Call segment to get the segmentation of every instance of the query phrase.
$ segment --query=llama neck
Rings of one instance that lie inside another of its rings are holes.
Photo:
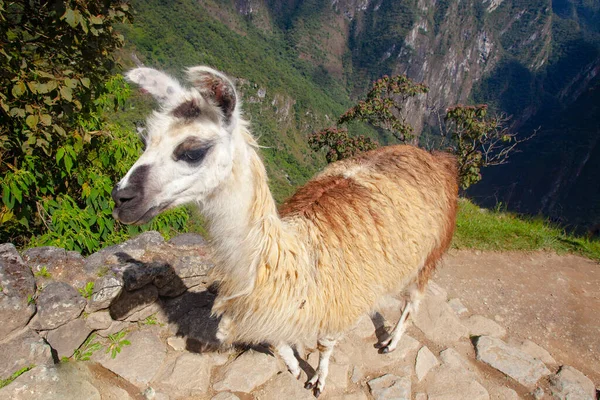
[[[252,144],[253,139],[248,135],[246,140],[238,141],[233,169],[230,180],[203,205],[203,212],[208,222],[216,263],[215,278],[225,282],[226,296],[235,296],[247,294],[253,289],[257,269],[276,245],[283,225],[278,215],[276,205],[268,186],[265,168]]]

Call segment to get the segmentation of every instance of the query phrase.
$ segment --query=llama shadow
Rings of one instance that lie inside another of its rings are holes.
[[[138,260],[124,252],[115,254],[120,263],[118,269],[123,276],[124,288],[119,296],[111,305],[110,309],[111,317],[116,320],[120,320],[131,314],[134,309],[146,305],[157,309],[157,320],[161,323],[167,325],[169,330],[176,336],[185,338],[185,349],[190,352],[199,353],[214,351],[220,349],[220,342],[216,336],[220,319],[211,315],[211,310],[218,292],[216,286],[206,287],[206,280],[201,276],[186,278],[181,278],[171,264],[164,262],[145,262]],[[157,307],[151,304],[156,303]]]

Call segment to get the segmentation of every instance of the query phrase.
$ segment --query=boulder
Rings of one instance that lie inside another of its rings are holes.
[[[92,331],[83,319],[76,319],[48,332],[46,339],[49,344],[57,353],[58,358],[61,359],[64,357],[71,357],[76,349],[82,344]]]
[[[226,366],[222,379],[213,384],[213,389],[217,391],[223,391],[242,392],[249,393],[257,387],[263,384],[279,371],[276,360],[273,356],[251,350],[245,352],[236,359],[230,364]]]
[[[432,352],[424,345],[417,354],[416,362],[415,366],[415,370],[419,383],[427,375],[430,370],[439,364],[438,360]]]
[[[594,383],[582,373],[574,368],[569,366],[562,366],[557,374],[553,375],[550,380],[550,389],[554,398],[561,400],[594,400],[596,395],[596,389]]]
[[[37,330],[49,330],[54,329],[78,317],[82,312],[86,305],[86,301],[77,290],[68,284],[63,282],[51,282],[43,289],[36,300],[37,308],[37,313],[30,323],[30,327]]]
[[[0,379],[5,379],[15,372],[22,368],[34,365],[51,365],[54,363],[50,347],[40,336],[30,329],[26,328],[20,332],[11,340],[1,344],[0,345]]]
[[[116,299],[123,289],[123,281],[111,273],[100,278],[95,281],[92,295],[89,300],[86,307],[86,312],[91,313],[100,310],[108,308],[115,298]]]
[[[387,374],[380,377],[368,381],[368,385],[375,400],[411,400],[411,384],[410,375],[401,377],[391,374]]]
[[[0,245],[0,322],[0,342],[7,339],[10,335],[20,330],[27,325],[36,310],[36,306],[31,303],[36,290],[35,279],[30,269],[26,266],[13,244],[8,243]]]
[[[158,289],[153,285],[147,285],[142,288],[132,291],[122,291],[118,298],[111,303],[110,310],[111,317],[115,320],[123,320],[135,313],[146,308],[155,302],[158,298]]]
[[[413,317],[414,324],[425,334],[428,339],[440,345],[446,346],[456,342],[463,338],[468,337],[468,331],[466,327],[462,325],[455,313],[445,300],[444,294],[437,296],[433,296],[428,294],[422,302],[418,312]]]
[[[50,246],[31,248],[23,252],[23,257],[26,263],[34,273],[38,286],[42,286],[42,283],[46,283],[50,280],[64,282],[69,284],[77,288],[83,288],[88,281],[93,281],[96,276],[89,276],[84,269],[85,260],[80,253],[73,251],[67,251],[61,248]],[[46,271],[49,277],[43,276],[41,273],[42,269]]]

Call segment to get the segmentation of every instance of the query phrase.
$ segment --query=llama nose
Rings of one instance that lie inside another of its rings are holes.
[[[126,187],[122,189],[120,188],[118,183],[112,190],[111,195],[115,203],[115,207],[119,207],[124,203],[128,202],[132,200],[138,196],[138,192],[134,188]]]

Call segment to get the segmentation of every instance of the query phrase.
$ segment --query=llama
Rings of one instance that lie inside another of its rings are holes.
[[[394,351],[404,331],[409,314],[416,311],[430,275],[449,245],[454,229],[457,200],[457,174],[454,157],[444,153],[430,153],[412,146],[389,146],[332,164],[310,181],[278,209],[268,187],[265,168],[257,152],[258,146],[241,114],[240,100],[232,83],[224,74],[207,67],[194,67],[186,70],[191,87],[186,88],[164,73],[148,68],[137,68],[127,74],[128,79],[153,95],[162,107],[148,119],[145,151],[113,190],[115,218],[127,224],[143,224],[166,209],[188,203],[196,203],[207,220],[215,259],[212,279],[218,283],[218,293],[212,312],[220,318],[217,336],[223,343],[271,343],[294,377],[299,379],[302,371],[291,347],[317,339],[320,355],[317,370],[304,386],[318,396],[325,386],[329,362],[336,341],[366,313],[372,312],[381,298],[407,290],[410,296],[398,322],[387,339],[379,344],[381,354]]]

